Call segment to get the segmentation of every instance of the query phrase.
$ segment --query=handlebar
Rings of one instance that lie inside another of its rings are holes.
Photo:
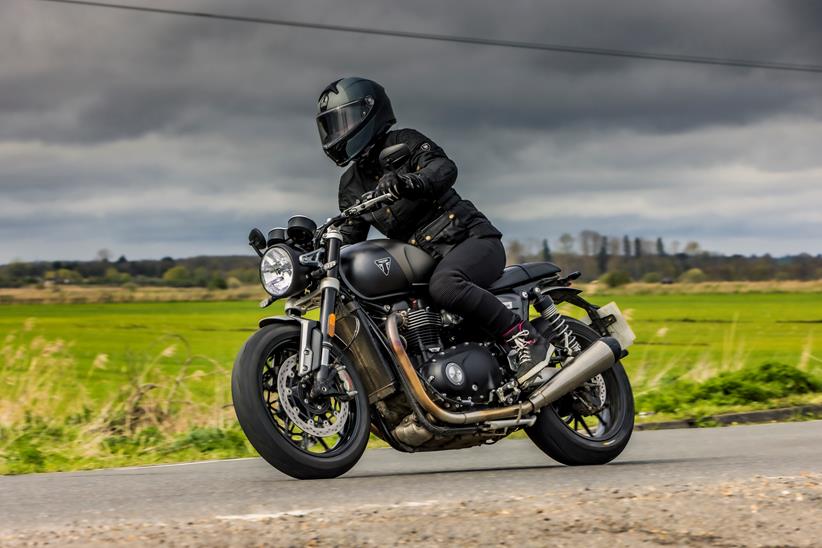
[[[344,218],[348,218],[360,215],[369,212],[386,203],[392,203],[396,201],[397,197],[390,193],[373,196],[374,192],[368,192],[363,195],[363,201],[343,211],[341,216]]]
[[[348,208],[339,215],[330,219],[316,230],[314,240],[314,245],[315,249],[322,236],[329,227],[338,224],[342,221],[379,209],[382,205],[395,202],[398,198],[392,194],[383,194],[376,196],[373,190],[362,195],[362,202]]]

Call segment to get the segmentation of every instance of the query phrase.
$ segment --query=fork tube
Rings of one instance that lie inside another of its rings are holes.
[[[342,236],[338,230],[332,228],[327,231],[324,237],[327,241],[327,269],[326,274],[321,283],[322,295],[320,311],[320,323],[322,339],[320,362],[320,369],[317,374],[317,381],[322,385],[329,375],[329,363],[333,337],[331,333],[330,320],[331,315],[335,312],[337,295],[339,291],[339,254],[342,242]]]

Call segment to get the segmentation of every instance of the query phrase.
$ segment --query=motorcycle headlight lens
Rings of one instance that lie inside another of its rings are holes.
[[[261,280],[266,291],[273,296],[277,297],[285,295],[291,287],[294,276],[294,265],[291,256],[285,249],[278,247],[273,247],[266,252],[263,257],[261,263]]]

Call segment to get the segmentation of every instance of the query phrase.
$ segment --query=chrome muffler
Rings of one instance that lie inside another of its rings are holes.
[[[413,395],[426,412],[439,421],[451,424],[471,424],[513,418],[519,419],[557,400],[580,386],[588,380],[612,367],[621,356],[622,350],[618,342],[612,337],[604,337],[598,340],[563,367],[550,379],[530,395],[526,401],[505,407],[461,412],[454,412],[443,409],[432,400],[425,389],[405,349],[399,334],[399,323],[401,319],[398,313],[394,313],[386,320],[386,332],[398,361],[400,373],[408,385]]]
[[[528,401],[537,409],[549,404],[564,396],[580,386],[588,380],[612,367],[620,357],[623,350],[614,337],[603,337],[595,342],[563,367],[542,386],[537,389],[528,397]]]

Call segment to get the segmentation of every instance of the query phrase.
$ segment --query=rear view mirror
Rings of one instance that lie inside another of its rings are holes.
[[[398,169],[407,163],[411,155],[410,148],[404,143],[400,143],[383,149],[379,155],[379,161],[380,165],[384,171],[392,171]]]
[[[266,245],[266,239],[262,232],[257,228],[253,228],[250,233],[248,237],[249,245],[256,250],[260,250],[265,249]]]

